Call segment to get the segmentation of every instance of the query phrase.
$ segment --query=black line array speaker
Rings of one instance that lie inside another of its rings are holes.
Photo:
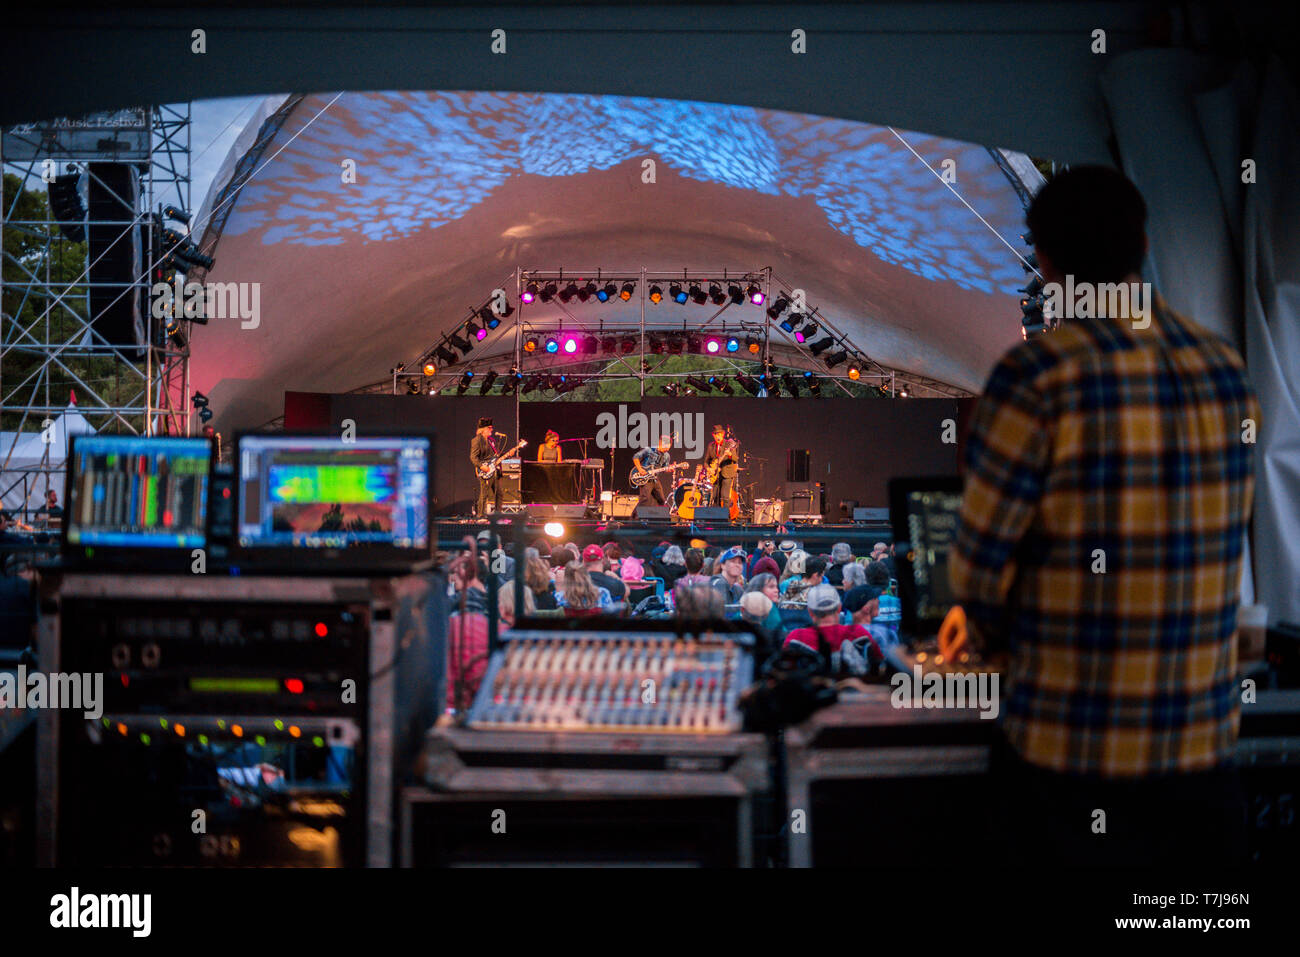
[[[82,202],[79,190],[81,179],[81,173],[68,173],[54,178],[48,185],[48,196],[51,209],[63,235],[72,242],[84,242],[86,238],[86,210]]]
[[[806,449],[788,449],[787,454],[786,482],[809,482],[811,472],[810,451]]]
[[[91,326],[112,346],[138,346],[144,343],[141,290],[135,284],[147,282],[141,246],[141,231],[135,224],[139,198],[139,176],[136,166],[127,163],[98,162],[87,165],[88,238]]]

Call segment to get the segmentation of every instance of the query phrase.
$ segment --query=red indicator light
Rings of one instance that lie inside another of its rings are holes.
[[[228,486],[222,489],[222,497],[228,500],[231,496],[231,490]]]
[[[129,676],[123,672],[120,677],[122,686],[125,687],[129,687]]]
[[[304,689],[304,684],[302,679],[285,679],[285,687],[290,693],[297,694],[303,693]]]
[[[315,626],[315,634],[319,637],[323,638],[327,636],[328,632],[327,626],[322,622],[318,622]]]

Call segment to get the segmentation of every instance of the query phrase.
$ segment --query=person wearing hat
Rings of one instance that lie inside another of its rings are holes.
[[[478,421],[478,426],[470,447],[470,457],[478,477],[479,489],[475,510],[476,517],[484,521],[489,511],[488,505],[491,500],[491,511],[500,511],[500,486],[498,474],[494,472],[489,478],[483,478],[478,472],[481,466],[495,458],[500,452],[496,444],[492,417],[480,417]]]
[[[607,589],[613,601],[622,601],[626,599],[628,592],[627,586],[618,578],[606,573],[607,555],[600,545],[590,544],[583,549],[582,560],[594,585]]]
[[[756,550],[747,560],[745,572],[746,577],[750,577],[754,573],[753,568],[756,563],[766,557],[771,557],[776,549],[774,540],[766,539],[758,542]]]
[[[819,584],[808,591],[807,609],[813,623],[811,627],[799,628],[791,631],[785,641],[785,646],[801,645],[814,651],[819,651],[821,641],[825,641],[832,653],[838,652],[845,641],[852,641],[865,637],[874,651],[869,657],[879,660],[882,656],[874,637],[865,626],[857,623],[840,624],[841,600],[839,592],[831,585]]]
[[[884,650],[899,643],[897,630],[876,620],[882,611],[880,603],[884,595],[884,590],[879,585],[867,584],[852,588],[843,597],[843,609],[850,617],[849,623],[864,626],[879,649]]]
[[[711,579],[710,585],[721,594],[728,605],[738,603],[744,591],[744,569],[746,554],[741,546],[733,546],[719,556],[719,573]]]

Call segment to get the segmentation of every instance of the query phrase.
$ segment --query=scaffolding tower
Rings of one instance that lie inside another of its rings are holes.
[[[192,427],[189,405],[189,321],[155,317],[150,293],[153,283],[167,277],[162,224],[180,231],[191,206],[191,104],[131,108],[7,128],[0,139],[0,162],[5,182],[0,228],[4,266],[0,286],[0,408],[6,440],[0,447],[0,492],[11,505],[20,489],[24,504],[43,501],[44,489],[59,487],[68,430],[55,442],[58,420],[73,406],[95,431],[143,435],[189,435]],[[100,282],[92,271],[108,250],[92,258],[95,248],[86,238],[97,228],[131,250],[130,279]],[[128,336],[105,336],[104,317],[125,298],[135,330]],[[14,453],[39,432],[46,448],[39,464],[17,465]],[[92,189],[117,201],[110,215],[95,216],[85,198]],[[129,192],[102,177],[103,172],[132,167]],[[49,196],[41,215],[33,215],[32,192]]]

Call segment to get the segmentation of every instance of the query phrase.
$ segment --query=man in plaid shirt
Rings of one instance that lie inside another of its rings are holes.
[[[1003,730],[1011,817],[1035,852],[1078,863],[1171,863],[1184,853],[1199,862],[1235,860],[1241,844],[1243,807],[1232,762],[1240,719],[1236,627],[1243,544],[1253,496],[1253,433],[1260,415],[1240,357],[1230,346],[1154,298],[1136,309],[1117,300],[1010,350],[994,368],[975,413],[964,455],[965,486],[957,539],[949,561],[954,594],[984,645],[1008,651]],[[1065,287],[1121,283],[1136,291],[1146,246],[1145,204],[1131,181],[1104,167],[1077,167],[1062,173],[1038,192],[1027,217],[1044,281]]]

